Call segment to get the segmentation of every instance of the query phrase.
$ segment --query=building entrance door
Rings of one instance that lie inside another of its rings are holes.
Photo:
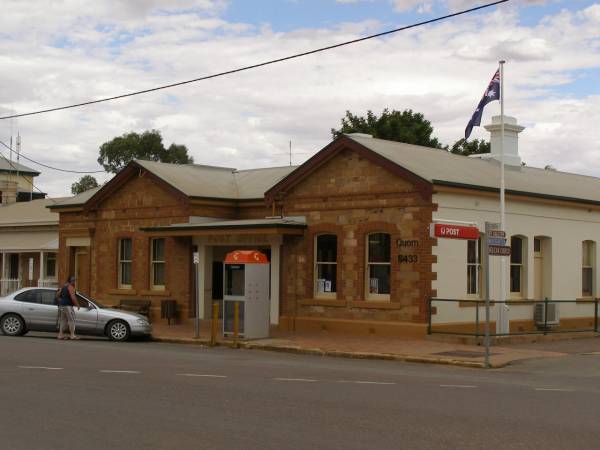
[[[84,294],[89,295],[90,293],[90,263],[89,252],[87,248],[79,248],[75,250],[75,259],[74,257],[75,265],[76,289]]]

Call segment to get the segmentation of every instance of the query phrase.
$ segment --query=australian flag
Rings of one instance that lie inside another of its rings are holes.
[[[484,107],[489,103],[495,100],[500,100],[500,70],[498,69],[489,84],[478,106],[468,124],[465,130],[465,139],[468,139],[474,126],[480,126]]]

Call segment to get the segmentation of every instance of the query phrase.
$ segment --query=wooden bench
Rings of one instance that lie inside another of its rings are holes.
[[[119,301],[119,304],[114,308],[118,309],[133,312],[149,317],[151,302],[150,300],[125,299]]]

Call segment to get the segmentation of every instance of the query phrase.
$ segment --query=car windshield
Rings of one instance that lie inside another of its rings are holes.
[[[101,304],[101,303],[96,300],[89,298],[82,294],[78,292],[77,295],[83,299],[87,300],[91,302],[97,307],[101,309],[106,309],[107,307]]]

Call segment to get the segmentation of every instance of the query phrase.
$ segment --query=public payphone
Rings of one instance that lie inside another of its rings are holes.
[[[269,288],[270,265],[266,256],[258,251],[237,250],[227,254],[224,263],[223,317],[223,335],[231,336],[234,332],[234,320],[235,302],[239,302],[239,324],[238,335],[246,339],[255,339],[269,337],[270,312]]]

